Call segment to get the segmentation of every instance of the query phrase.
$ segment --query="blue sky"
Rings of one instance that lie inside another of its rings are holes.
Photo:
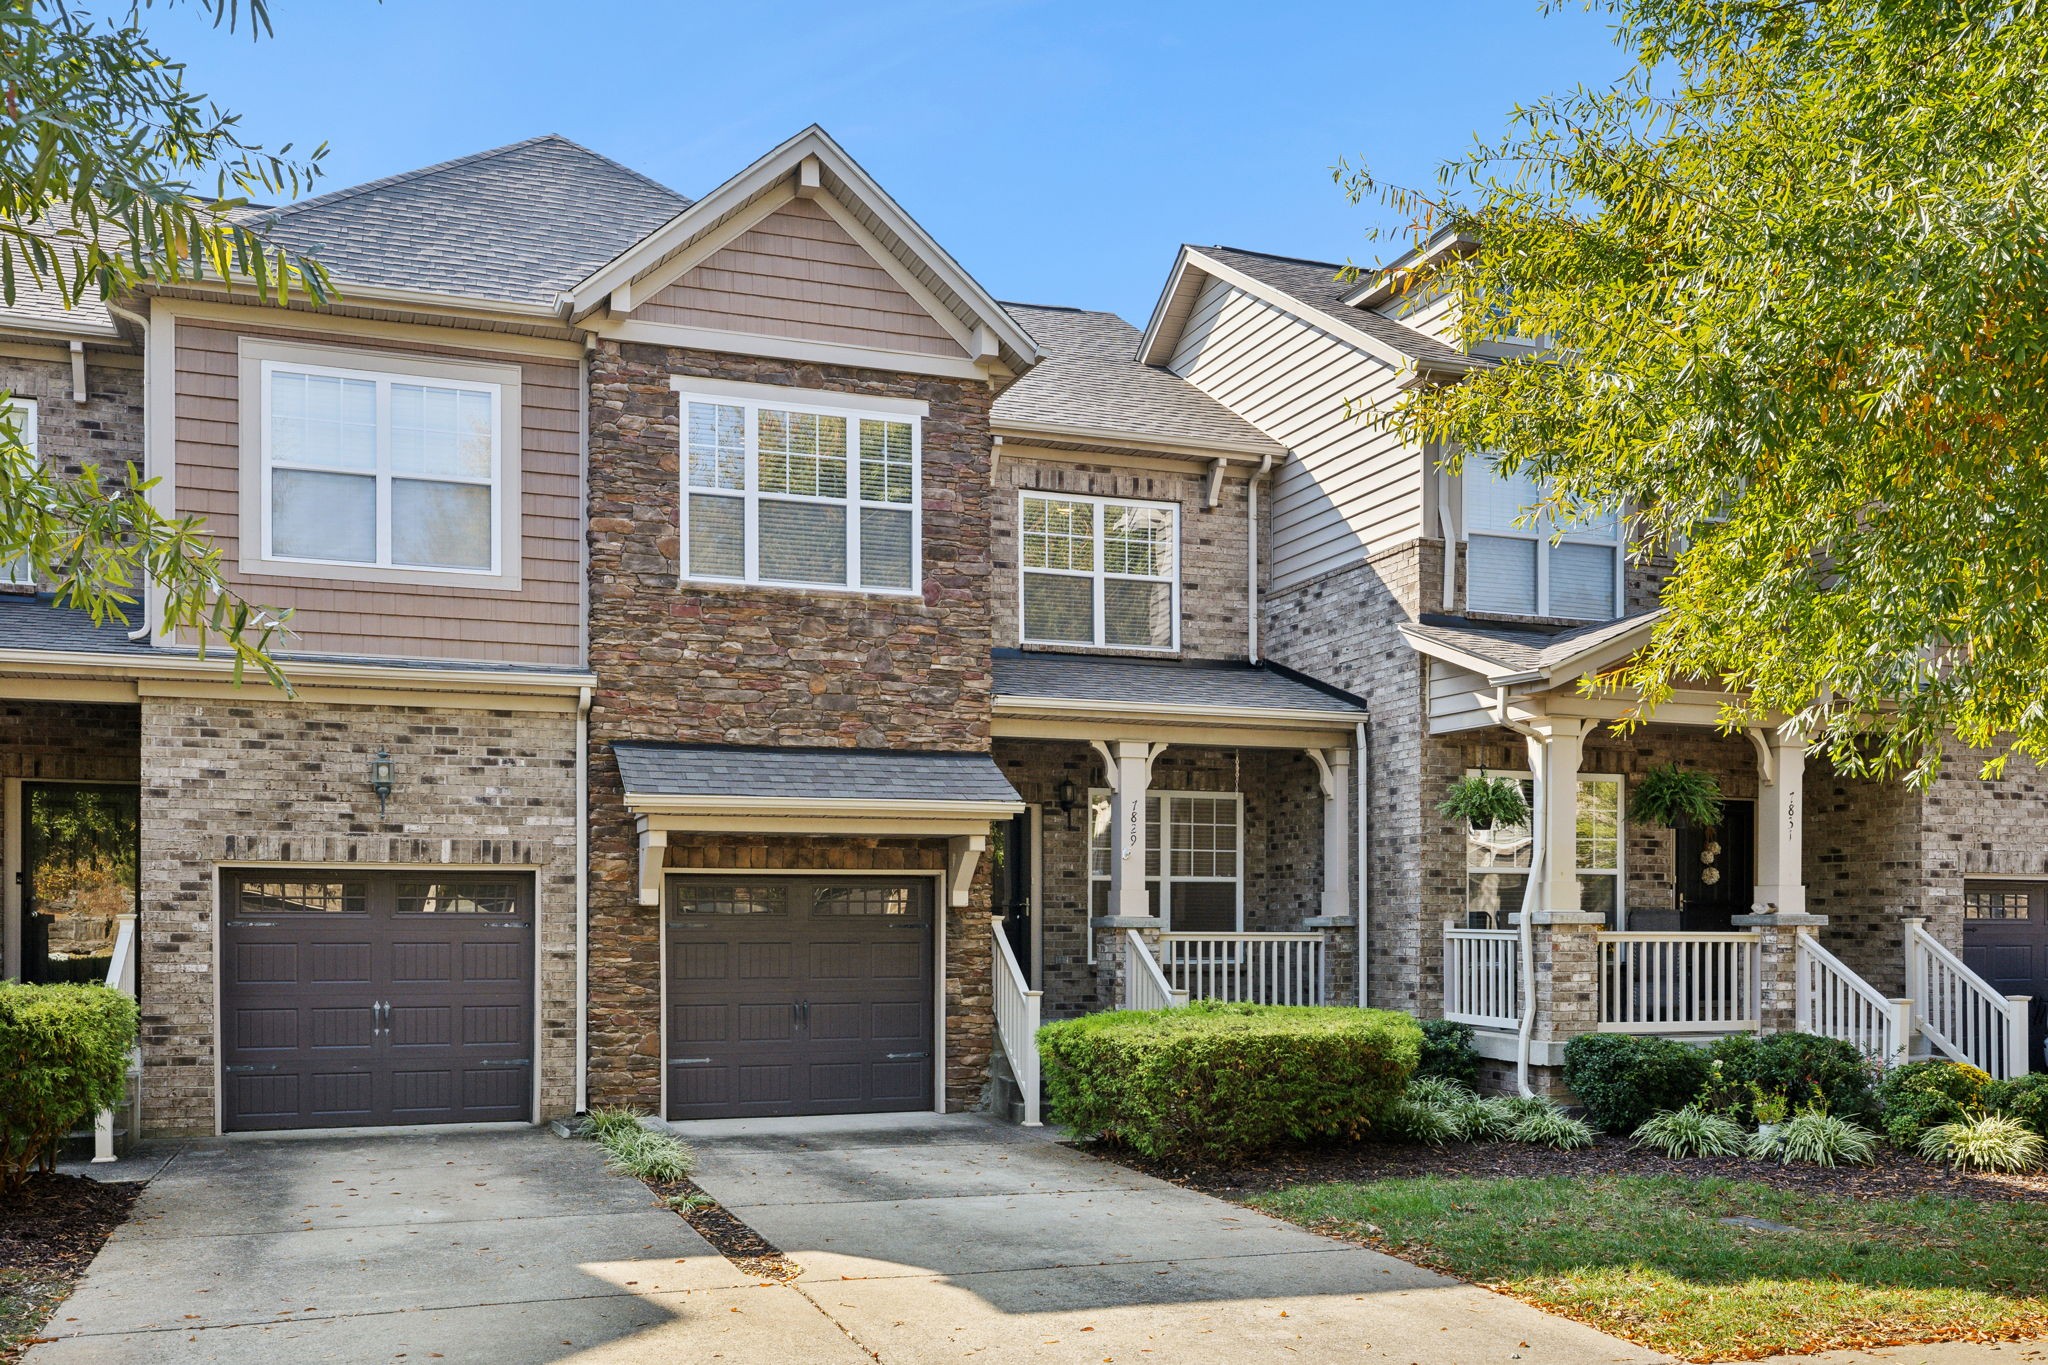
[[[331,144],[323,188],[337,188],[546,132],[559,132],[695,196],[813,120],[824,126],[998,298],[1111,309],[1143,324],[1180,242],[1228,244],[1292,255],[1373,261],[1388,248],[1364,235],[1385,210],[1348,205],[1329,174],[1339,157],[1366,161],[1382,179],[1426,185],[1439,161],[1498,129],[1513,102],[1625,69],[1604,15],[1540,13],[1538,0],[1365,0],[1361,3],[1063,3],[1047,0],[809,4],[739,0],[628,4],[612,0],[271,0],[277,37],[260,44],[209,29],[187,10],[151,11],[148,22],[169,54],[188,63],[188,83],[239,113],[257,140]]]

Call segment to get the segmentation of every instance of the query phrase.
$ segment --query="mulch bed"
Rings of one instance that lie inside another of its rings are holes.
[[[749,1225],[723,1207],[690,1179],[670,1182],[644,1181],[718,1252],[746,1274],[779,1282],[788,1282],[800,1276],[801,1268]]]
[[[38,1339],[32,1335],[12,1336],[10,1330],[32,1333],[78,1281],[111,1232],[125,1217],[142,1187],[139,1183],[102,1183],[77,1175],[36,1174],[0,1200],[0,1302],[14,1301],[0,1318],[0,1361],[12,1361]]]
[[[1871,1166],[1830,1168],[1728,1158],[1671,1159],[1620,1139],[1603,1136],[1590,1148],[1570,1152],[1519,1143],[1449,1144],[1440,1148],[1419,1144],[1375,1143],[1277,1152],[1261,1160],[1205,1168],[1157,1161],[1101,1144],[1086,1144],[1083,1149],[1155,1177],[1221,1197],[1237,1199],[1280,1188],[1309,1183],[1374,1181],[1432,1176],[1495,1179],[1555,1176],[1631,1175],[1740,1180],[1785,1190],[1867,1199],[1907,1199],[1923,1194],[1992,1202],[2048,1201],[2048,1172],[2019,1175],[1966,1174],[1883,1148]]]

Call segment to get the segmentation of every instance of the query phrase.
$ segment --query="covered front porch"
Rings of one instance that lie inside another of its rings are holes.
[[[1722,695],[1706,689],[1683,691],[1655,712],[1654,723],[1616,734],[1627,699],[1582,694],[1577,680],[1625,658],[1646,640],[1653,615],[1549,635],[1436,619],[1403,629],[1427,663],[1429,731],[1424,758],[1425,868],[1423,948],[1442,1017],[1474,1025],[1484,1053],[1521,1078],[1558,1064],[1571,1037],[1598,1031],[1708,1038],[1736,1032],[1807,1031],[1844,1039],[1884,1065],[1931,1052],[1971,1062],[1999,1076],[2025,1069],[2025,1003],[1998,994],[1904,907],[1920,871],[1886,849],[1872,807],[1911,799],[1900,789],[1821,778],[1809,792],[1807,744],[1782,718],[1731,734],[1723,727]],[[1713,777],[1725,805],[1718,824],[1631,820],[1631,798],[1651,771],[1672,766]],[[1521,782],[1529,820],[1479,831],[1435,814],[1434,804],[1456,779],[1478,773]],[[1890,888],[1872,865],[1889,866]]]

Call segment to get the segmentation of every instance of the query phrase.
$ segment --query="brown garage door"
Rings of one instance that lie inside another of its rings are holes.
[[[229,1131],[517,1120],[530,1118],[533,1077],[533,924],[531,880],[525,877],[269,870],[226,875],[222,953],[223,1125]]]
[[[673,1119],[921,1110],[932,1105],[933,915],[930,884],[921,880],[794,878],[732,880],[674,875],[668,881],[667,1005],[668,1013],[668,1116]]]
[[[2002,994],[2030,996],[2030,1034],[2027,1055],[2030,1068],[2048,1071],[2048,883],[1971,881],[1965,887],[1964,956],[1967,965]]]

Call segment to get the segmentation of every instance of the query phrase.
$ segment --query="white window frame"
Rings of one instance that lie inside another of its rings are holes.
[[[521,369],[516,365],[452,360],[442,357],[246,337],[239,339],[239,420],[242,461],[240,492],[240,562],[245,574],[335,582],[397,583],[514,592],[522,587],[523,549],[521,502],[523,434]],[[376,484],[376,558],[368,562],[276,554],[272,548],[271,377],[281,372],[373,382],[377,387],[377,450],[374,468],[359,470],[304,466],[313,472],[374,477]],[[486,394],[494,405],[490,477],[400,474],[391,467],[389,388],[394,384],[417,384]],[[428,566],[394,563],[391,558],[391,483],[396,479],[490,488],[492,562],[488,567]]]
[[[11,397],[4,406],[13,414],[25,449],[40,462],[39,437],[39,412],[37,400],[31,398]],[[36,587],[36,580],[33,564],[29,557],[24,555],[0,567],[0,586],[13,587]]]
[[[1524,613],[1474,603],[1470,545],[1475,538],[1490,538],[1535,544],[1535,590],[1534,617],[1564,620],[1613,620],[1625,615],[1625,518],[1618,509],[1614,517],[1611,537],[1567,530],[1561,543],[1613,548],[1613,611],[1608,617],[1582,617],[1563,614],[1553,610],[1550,591],[1550,569],[1552,554],[1560,542],[1548,515],[1533,521],[1526,527],[1475,530],[1472,524],[1471,501],[1474,461],[1479,462],[1485,477],[1493,478],[1495,452],[1474,452],[1466,456],[1460,475],[1460,514],[1467,547],[1465,593],[1467,610],[1489,614],[1518,616]]]
[[[1615,889],[1613,902],[1616,930],[1625,928],[1627,916],[1626,890],[1627,838],[1626,793],[1624,777],[1619,774],[1581,772],[1576,775],[1575,794],[1593,784],[1609,784],[1614,787],[1617,814],[1616,863],[1610,868],[1586,868],[1579,865],[1575,827],[1572,852],[1574,872],[1581,879],[1596,876],[1613,877]],[[1531,869],[1505,865],[1481,866],[1474,864],[1470,834],[1460,823],[1465,853],[1465,892],[1467,923],[1473,911],[1470,900],[1473,877],[1491,875],[1525,878],[1524,888]],[[1526,772],[1468,769],[1465,777],[1503,777],[1519,782],[1533,817],[1533,776]],[[1519,899],[1513,906],[1502,906],[1503,921],[1490,927],[1506,928],[1505,916],[1520,913],[1521,903]]]
[[[1159,915],[1165,931],[1172,932],[1173,887],[1178,884],[1234,885],[1234,932],[1243,932],[1245,865],[1243,797],[1241,793],[1151,788],[1146,793],[1147,800],[1159,798],[1159,842],[1157,848],[1148,838],[1147,855],[1158,854],[1160,872],[1146,874],[1146,884],[1159,886]],[[1233,873],[1230,877],[1177,876],[1171,870],[1172,800],[1226,801],[1232,808],[1235,825],[1235,853]],[[1111,882],[1110,874],[1095,872],[1096,810],[1111,802],[1111,793],[1105,788],[1090,788],[1087,850],[1089,890],[1089,914],[1094,917],[1094,886]]]
[[[921,424],[930,411],[927,402],[774,386],[697,380],[679,376],[671,378],[671,388],[678,394],[679,506],[679,582],[684,585],[730,587],[753,586],[808,592],[915,598],[922,597],[923,448]],[[847,492],[841,498],[762,492],[759,486],[758,413],[763,408],[844,419],[847,436]],[[759,573],[759,509],[762,499],[844,508],[847,522],[846,583],[816,583],[765,578]],[[693,488],[690,482],[689,407],[692,402],[740,406],[744,411],[744,475],[741,489]],[[690,503],[692,493],[743,500],[744,575],[736,578],[693,573],[690,561]],[[907,423],[911,431],[911,500],[906,503],[867,500],[860,496],[860,421]],[[860,581],[860,513],[864,510],[885,510],[910,513],[910,582],[908,586],[868,586]]]
[[[1020,643],[1028,646],[1079,649],[1091,648],[1166,654],[1179,652],[1182,603],[1182,528],[1180,503],[1141,499],[1085,495],[1037,489],[1020,489],[1016,507],[1017,547],[1017,618]],[[1093,569],[1087,570],[1028,568],[1023,564],[1024,502],[1034,498],[1047,501],[1093,505]],[[1112,506],[1169,511],[1173,552],[1173,570],[1167,578],[1108,572],[1104,566],[1105,509]],[[1025,585],[1029,575],[1081,578],[1092,580],[1092,641],[1034,639],[1026,632]],[[1171,641],[1164,645],[1109,644],[1106,640],[1105,582],[1112,580],[1145,583],[1171,583]]]

